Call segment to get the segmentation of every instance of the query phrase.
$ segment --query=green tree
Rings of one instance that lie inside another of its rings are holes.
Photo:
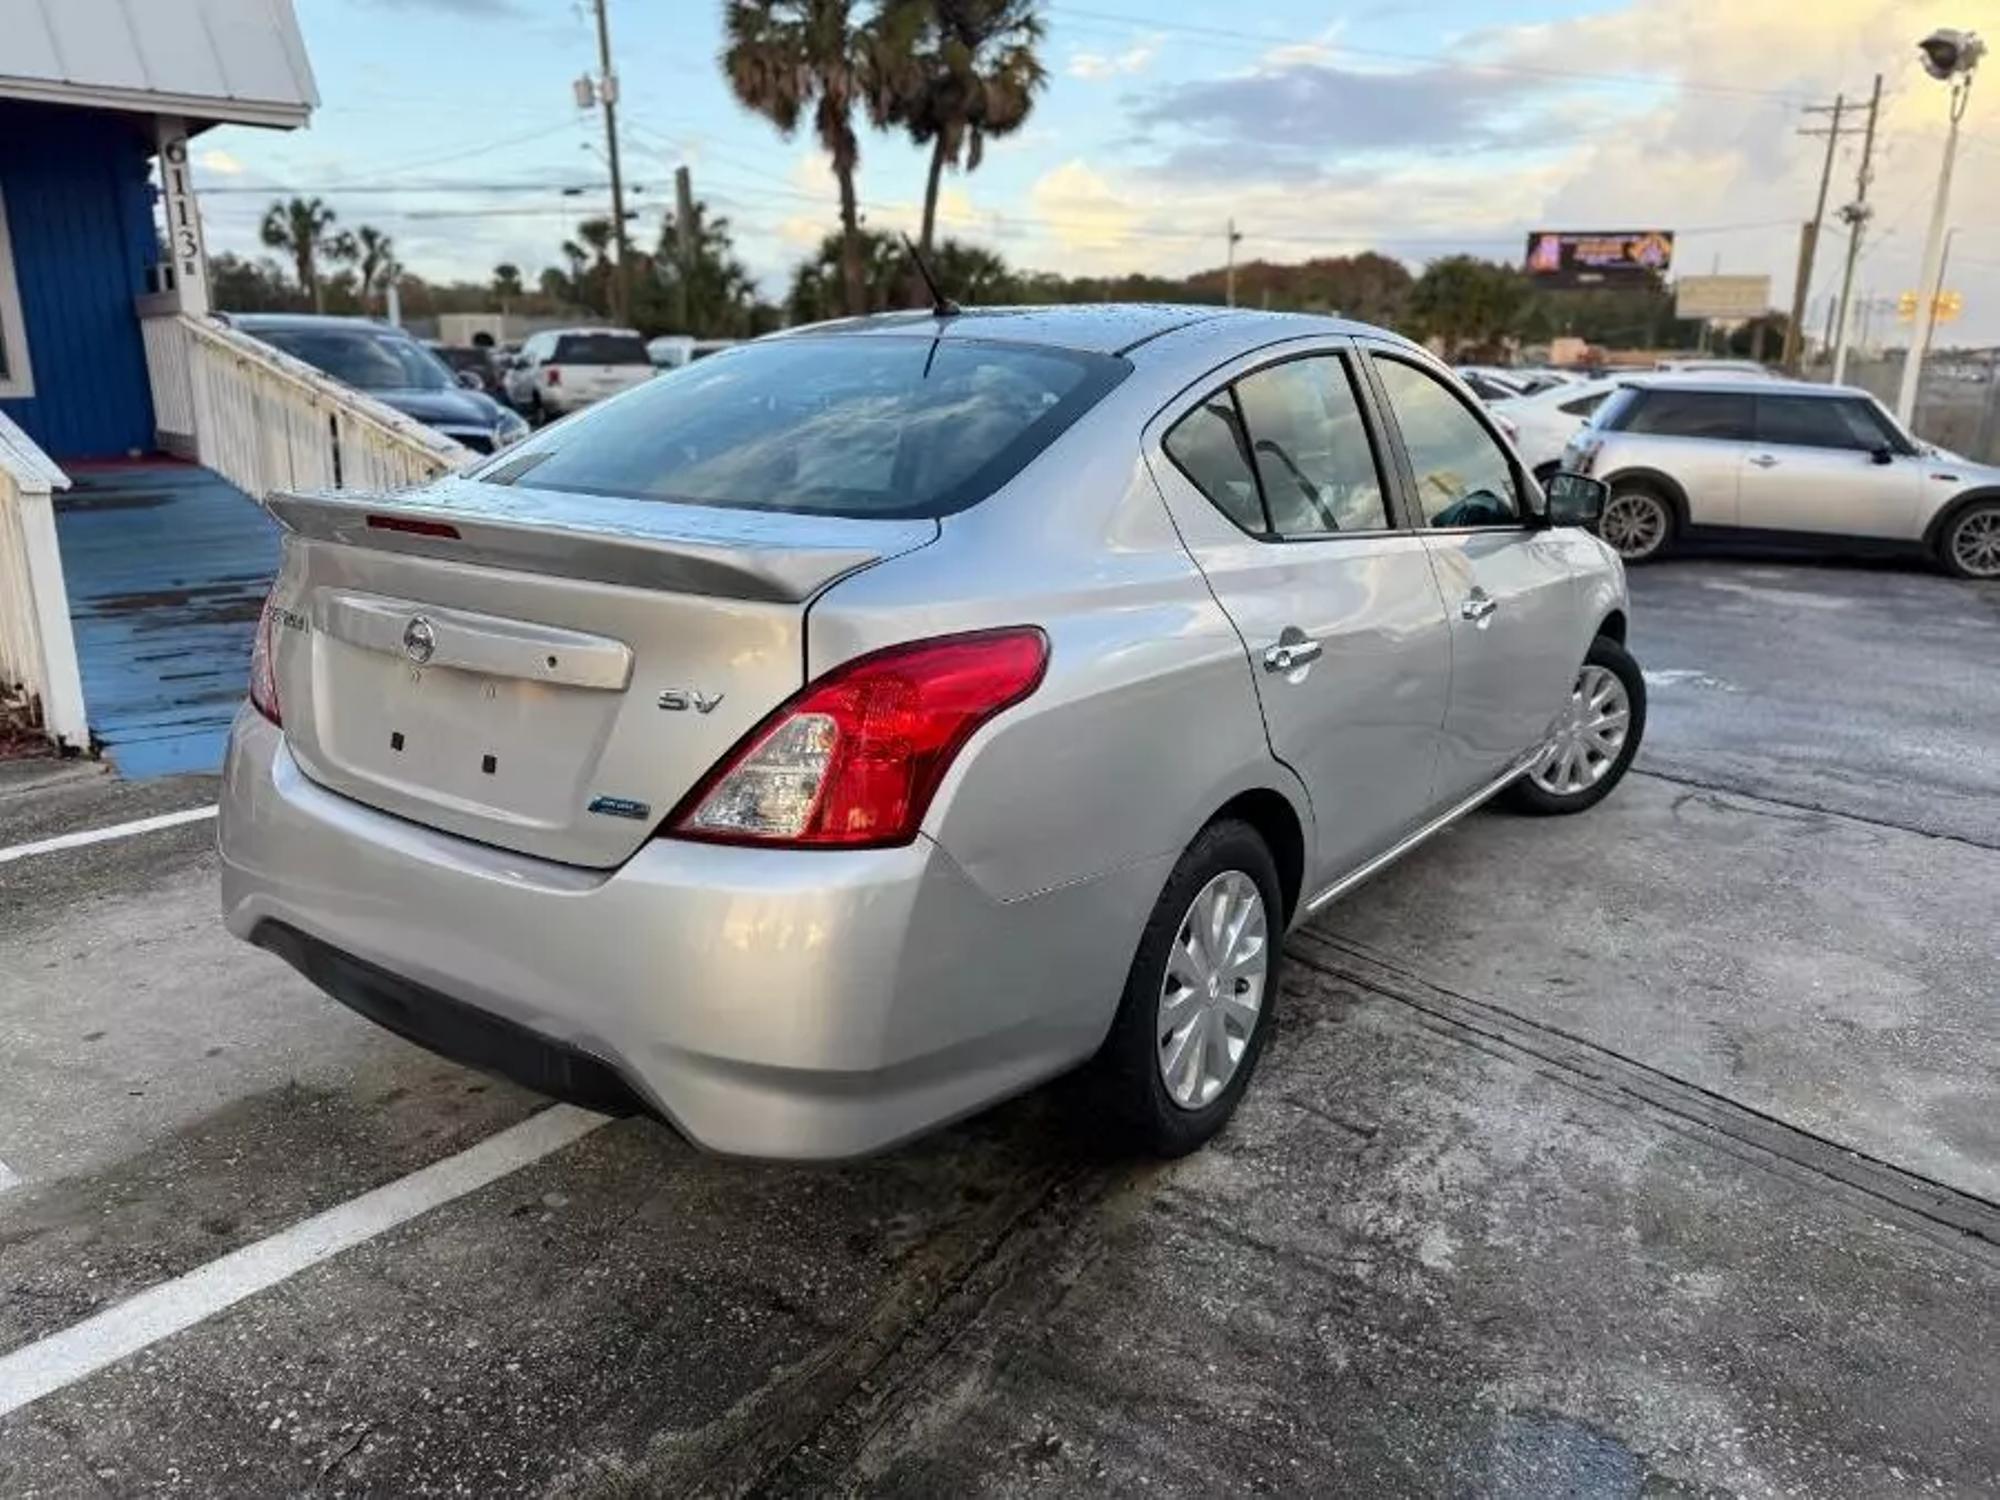
[[[1527,303],[1528,289],[1522,272],[1515,268],[1463,254],[1433,260],[1411,288],[1407,308],[1409,322],[1420,334],[1440,340],[1449,358],[1469,347],[1490,347],[1517,331],[1517,322]]]
[[[331,246],[333,255],[354,267],[357,280],[356,292],[361,310],[365,316],[371,309],[371,298],[378,287],[385,289],[394,267],[394,250],[392,237],[370,225],[362,225],[350,234],[342,233]]]
[[[966,306],[1009,304],[1024,301],[1021,281],[997,253],[947,237],[926,258],[945,295]]]
[[[310,297],[316,311],[324,311],[324,294],[320,284],[319,260],[333,248],[336,213],[318,197],[307,199],[295,197],[286,202],[273,202],[260,225],[260,240],[267,246],[288,254],[292,259],[300,289]]]
[[[891,0],[876,28],[881,71],[887,82],[887,119],[902,126],[914,142],[931,148],[918,244],[927,255],[934,242],[937,205],[945,166],[975,172],[982,162],[986,139],[1018,130],[1031,113],[1035,94],[1046,85],[1047,74],[1036,52],[1046,32],[1035,0]]]
[[[848,278],[848,249],[843,232],[836,231],[825,236],[816,254],[796,267],[786,305],[792,323],[810,323],[847,315],[859,315],[903,306],[906,289],[907,253],[897,237],[882,231],[858,229],[853,236],[861,277],[858,301]]]
[[[656,328],[704,338],[742,337],[755,333],[766,319],[760,310],[755,281],[735,253],[728,218],[707,216],[706,204],[697,199],[692,217],[692,254],[684,254],[676,214],[664,214],[657,249],[651,260],[651,276],[642,280],[641,311],[634,319],[651,332]]]
[[[521,269],[512,263],[499,263],[493,269],[492,289],[495,296],[505,301],[518,298],[525,294]]]
[[[879,37],[857,23],[855,0],[725,0],[726,47],[720,60],[737,100],[790,136],[810,111],[815,135],[829,157],[839,190],[841,270],[847,311],[859,314],[869,303],[855,183],[860,153],[854,126],[854,108],[862,105],[877,122],[886,116],[890,94],[882,61],[888,50]]]

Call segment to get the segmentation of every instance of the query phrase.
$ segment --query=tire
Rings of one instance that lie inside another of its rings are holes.
[[[1567,721],[1543,758],[1511,785],[1502,797],[1515,810],[1536,815],[1566,815],[1582,812],[1602,801],[1623,779],[1644,738],[1647,705],[1644,678],[1636,661],[1620,644],[1603,635],[1593,639],[1572,692],[1572,711],[1579,719]],[[1598,758],[1593,751],[1607,749],[1606,736],[1586,728],[1604,715],[1592,715],[1590,698],[1598,697],[1598,689],[1614,683],[1613,700],[1622,694],[1625,718],[1615,748]],[[1580,748],[1577,760],[1564,759],[1564,746],[1572,743]]]
[[[1941,566],[1953,576],[1976,581],[1989,582],[2000,580],[2000,498],[1975,500],[1951,516],[1938,534],[1937,555]]]
[[[1674,504],[1653,485],[1637,480],[1614,482],[1596,531],[1628,566],[1656,560],[1672,546],[1677,528]]]
[[[1185,1155],[1207,1142],[1228,1121],[1249,1082],[1270,1033],[1281,968],[1284,927],[1282,896],[1275,862],[1264,840],[1246,823],[1226,819],[1206,827],[1175,865],[1142,934],[1113,1025],[1087,1076],[1084,1093],[1093,1118],[1111,1127],[1117,1148],[1129,1153],[1171,1158]],[[1252,992],[1254,1019],[1241,1030],[1242,1007],[1203,997],[1199,986],[1188,985],[1200,966],[1190,967],[1191,945],[1183,941],[1200,903],[1218,885],[1238,901],[1253,887],[1261,909],[1263,971]],[[1192,1069],[1230,1058],[1226,1081],[1197,1076],[1185,1099],[1177,1099],[1164,1071],[1165,1054],[1181,1041],[1177,1087],[1184,1088]],[[1195,1052],[1221,1022],[1220,1051]],[[1168,994],[1169,961],[1181,950],[1174,976],[1179,1002]],[[1175,1014],[1189,1017],[1188,1028],[1171,1026]]]

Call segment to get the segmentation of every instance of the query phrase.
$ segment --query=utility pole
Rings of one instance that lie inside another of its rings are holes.
[[[1820,238],[1837,146],[1842,133],[1841,120],[1845,105],[1844,94],[1838,94],[1832,106],[1809,106],[1805,112],[1809,114],[1827,113],[1831,115],[1830,126],[1824,130],[1803,130],[1797,133],[1807,137],[1826,136],[1827,144],[1813,218],[1801,227],[1799,254],[1792,305],[1781,357],[1782,367],[1789,373],[1798,373],[1804,345],[1803,326],[1818,242]]]
[[[677,167],[675,175],[675,217],[678,297],[677,302],[678,332],[693,334],[691,281],[698,254],[699,231],[689,169],[684,165]]]
[[[1236,304],[1235,249],[1242,236],[1236,231],[1233,217],[1227,221],[1226,234],[1227,247],[1226,276],[1226,303],[1233,308]]]
[[[1876,74],[1873,83],[1860,166],[1857,172],[1857,200],[1841,209],[1841,217],[1849,226],[1848,245],[1840,295],[1832,379],[1835,384],[1843,383],[1848,351],[1853,279],[1866,224],[1873,211],[1866,200],[1872,173],[1872,151],[1878,117],[1883,75]]]
[[[597,90],[605,124],[610,180],[613,230],[617,254],[610,291],[611,311],[614,322],[622,324],[629,320],[629,250],[616,120],[617,80],[612,66],[607,13],[607,0],[593,0],[599,49],[600,73]]]
[[[1919,388],[1924,357],[1934,330],[1937,294],[1942,288],[1945,228],[1961,118],[1968,103],[1974,65],[1980,53],[1975,51],[1960,80],[1953,85],[1947,138],[1924,252],[1916,325],[1904,365],[1896,409],[1897,418],[1909,429]]]

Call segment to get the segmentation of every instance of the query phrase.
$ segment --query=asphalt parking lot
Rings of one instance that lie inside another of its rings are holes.
[[[1067,1093],[1047,1089],[907,1149],[843,1168],[757,1167],[703,1157],[648,1121],[599,1124],[421,1053],[352,1016],[220,929],[206,821],[0,864],[0,1495],[80,1494],[1301,1493],[1647,1496],[1983,1494],[2000,1487],[2000,705],[1992,662],[2000,593],[1894,567],[1696,559],[1635,573],[1632,645],[1653,683],[1650,735],[1634,776],[1595,813],[1556,823],[1478,814],[1296,935],[1276,1041],[1236,1122],[1209,1151],[1164,1167],[1103,1161]],[[0,848],[212,801],[212,782],[117,783],[87,767],[0,766]],[[144,1294],[176,1328],[10,1412],[8,1378],[65,1331]],[[210,1284],[195,1274],[237,1251],[232,1267],[296,1263],[210,1316],[171,1315]],[[468,1191],[445,1180],[491,1142],[517,1154]],[[301,1223],[344,1225],[341,1254],[301,1250]],[[404,1181],[434,1192],[435,1207],[395,1216]]]

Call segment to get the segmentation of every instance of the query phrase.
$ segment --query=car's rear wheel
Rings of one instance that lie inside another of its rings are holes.
[[[1948,521],[1939,539],[1939,557],[1946,568],[1958,577],[1982,581],[2000,580],[2000,499],[1977,501],[1961,510]]]
[[[1553,735],[1536,761],[1508,790],[1506,800],[1520,811],[1548,815],[1582,812],[1606,797],[1626,773],[1642,741],[1646,717],[1645,680],[1635,660],[1615,641],[1601,635],[1593,641]]]
[[[1177,863],[1142,934],[1113,1027],[1093,1066],[1098,1099],[1127,1149],[1168,1157],[1183,1155],[1211,1139],[1232,1114],[1255,1069],[1268,1034],[1278,981],[1284,924],[1281,889],[1275,862],[1263,839],[1245,823],[1223,820],[1206,828]]]
[[[1636,481],[1614,482],[1598,524],[1598,533],[1628,565],[1649,561],[1663,553],[1671,543],[1675,528],[1674,512],[1670,502],[1655,489]]]

